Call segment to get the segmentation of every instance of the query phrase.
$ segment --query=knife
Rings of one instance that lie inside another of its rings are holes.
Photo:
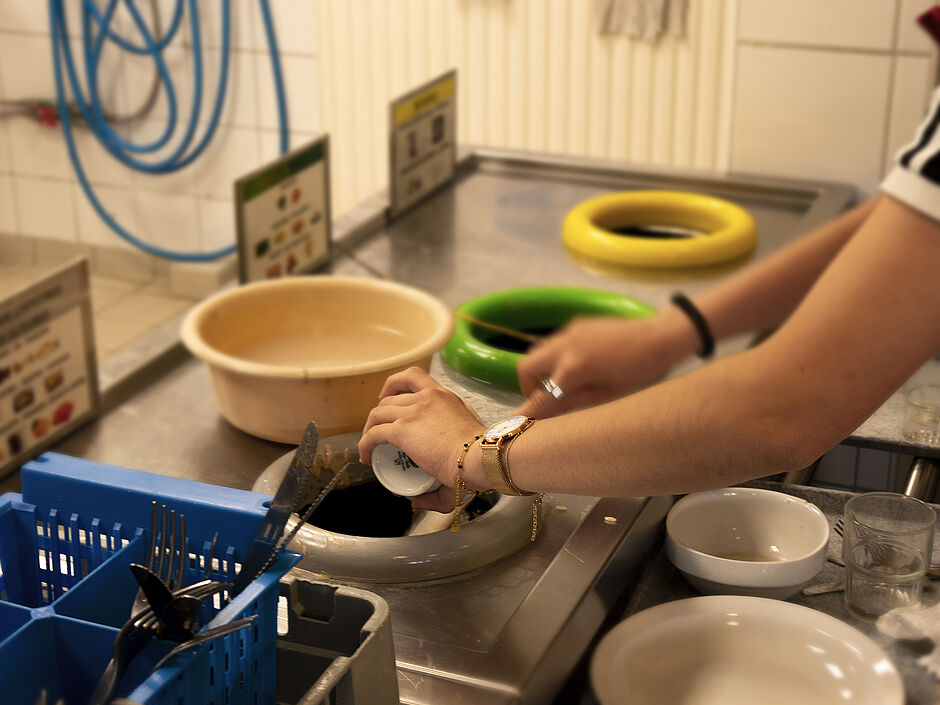
[[[312,468],[318,444],[318,432],[315,422],[309,422],[296,452],[284,477],[278,487],[260,527],[247,552],[230,593],[231,599],[239,594],[268,567],[275,557],[279,542],[294,506],[302,496]]]

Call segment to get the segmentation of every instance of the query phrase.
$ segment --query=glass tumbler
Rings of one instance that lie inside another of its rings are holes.
[[[902,427],[902,435],[907,439],[925,445],[940,445],[940,385],[920,385],[909,388],[905,394],[905,403]]]
[[[853,497],[846,503],[844,511],[843,556],[846,568],[845,604],[850,612],[860,618],[872,621],[894,608],[915,605],[920,602],[924,576],[931,561],[936,518],[933,508],[924,502],[904,495],[886,492],[874,492]]]

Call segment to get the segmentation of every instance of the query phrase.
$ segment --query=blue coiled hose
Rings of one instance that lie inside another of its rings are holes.
[[[105,210],[87,178],[75,145],[66,98],[66,76],[80,114],[100,143],[110,154],[128,167],[147,173],[170,173],[186,167],[202,154],[215,135],[223,107],[227,88],[230,38],[230,0],[221,0],[221,59],[215,99],[207,127],[194,144],[202,100],[203,82],[203,64],[201,34],[196,0],[187,0],[192,38],[194,83],[193,102],[182,139],[170,155],[157,161],[143,161],[138,155],[153,153],[165,146],[176,132],[178,112],[175,88],[161,52],[170,43],[182,24],[183,0],[176,0],[171,20],[164,35],[158,39],[154,38],[132,0],[124,0],[142,40],[139,46],[116,34],[110,26],[118,0],[109,0],[102,12],[93,0],[84,0],[82,5],[83,49],[86,95],[78,76],[69,45],[64,0],[49,0],[53,62],[59,115],[70,159],[79,182],[87,198],[100,217],[115,233],[134,246],[152,255],[177,261],[200,262],[215,260],[236,251],[233,245],[213,251],[194,253],[173,251],[144,242],[127,231]],[[106,38],[128,52],[152,57],[168,104],[167,124],[161,135],[149,143],[139,144],[128,141],[116,133],[105,118],[98,95],[98,65]],[[268,0],[259,0],[272,66],[279,115],[280,151],[285,154],[289,146],[286,99],[276,38]]]

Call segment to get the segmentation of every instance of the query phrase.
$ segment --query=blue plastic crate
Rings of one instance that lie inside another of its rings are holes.
[[[86,703],[111,656],[111,645],[120,626],[127,620],[137,587],[127,564],[145,560],[152,500],[187,515],[187,583],[204,578],[213,534],[220,532],[214,559],[208,569],[212,578],[231,582],[264,516],[270,496],[155,475],[49,453],[22,468],[22,493],[0,496],[0,688],[4,705],[34,705],[45,692],[46,702]],[[147,678],[150,668],[175,644],[153,640],[134,661],[116,694],[146,705],[192,703],[264,705],[275,701],[276,618],[279,580],[300,558],[298,554],[282,552],[277,561],[234,600],[207,602],[200,614],[201,625],[216,626],[251,615],[259,615],[249,627],[211,642],[176,658]]]

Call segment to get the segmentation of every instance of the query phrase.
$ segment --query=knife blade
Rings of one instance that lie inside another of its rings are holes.
[[[318,443],[318,431],[315,423],[311,421],[307,426],[297,450],[284,477],[278,487],[260,527],[247,552],[230,593],[231,599],[239,594],[269,566],[278,549],[278,544],[294,506],[303,495],[306,483],[310,476]]]

